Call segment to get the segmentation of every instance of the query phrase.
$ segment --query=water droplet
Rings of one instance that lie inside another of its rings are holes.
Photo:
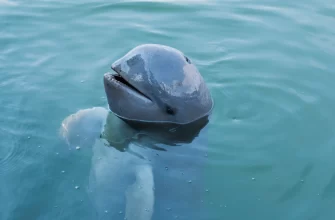
[[[57,153],[56,151],[56,155],[59,155],[58,151]]]
[[[302,182],[304,182],[303,178],[301,181]]]
[[[64,169],[63,171],[62,169],[61,173],[65,173]]]
[[[79,81],[82,83],[86,81],[84,80]]]
[[[41,146],[38,146],[39,149]]]
[[[206,154],[203,156],[208,157],[208,155]]]
[[[221,207],[224,205],[220,204],[220,208]]]
[[[168,208],[165,210],[170,211],[171,211],[171,208]]]
[[[124,212],[120,211],[119,214],[122,214]]]
[[[255,180],[254,176],[253,178],[252,176],[252,180]]]
[[[76,150],[79,150],[81,148],[78,146],[77,145]]]
[[[30,136],[28,136],[28,139],[30,139]]]
[[[54,208],[58,208],[58,206],[54,206]]]
[[[209,189],[206,189],[206,192],[209,192]]]
[[[168,167],[165,167],[165,170],[168,170]]]
[[[105,213],[108,213],[108,210],[105,210]]]
[[[188,183],[192,183],[192,180],[189,180]]]
[[[75,189],[79,189],[79,186],[75,186]]]

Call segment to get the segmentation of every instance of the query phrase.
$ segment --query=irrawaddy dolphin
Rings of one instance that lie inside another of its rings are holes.
[[[187,56],[177,49],[165,45],[145,44],[136,47],[112,64],[113,73],[106,73],[103,78],[105,92],[107,97],[108,110],[102,107],[95,107],[79,111],[68,117],[62,122],[61,135],[70,147],[85,146],[85,148],[92,148],[93,154],[88,190],[90,194],[99,219],[126,219],[130,220],[171,219],[162,212],[164,204],[170,204],[166,209],[172,208],[176,198],[174,213],[182,218],[183,208],[194,206],[187,211],[192,214],[186,219],[206,219],[200,217],[204,213],[195,208],[200,204],[200,198],[180,197],[184,195],[196,196],[196,192],[203,190],[194,186],[186,188],[183,192],[178,192],[178,188],[172,188],[167,195],[162,186],[166,177],[161,171],[153,172],[158,167],[165,167],[169,164],[180,164],[185,173],[189,170],[188,177],[200,178],[195,176],[197,171],[191,163],[184,165],[181,157],[173,154],[160,154],[169,150],[168,146],[191,143],[200,132],[207,124],[214,104],[209,90],[204,80],[194,64]],[[180,204],[182,198],[189,201]],[[177,176],[171,170],[170,176]]]
[[[184,124],[188,124],[207,117],[211,111],[213,106],[213,101],[210,92],[205,83],[204,79],[190,59],[178,50],[167,46],[151,44],[146,44],[137,47],[130,51],[124,56],[112,64],[112,69],[116,72],[113,74],[105,74],[104,79],[105,90],[110,108],[116,115],[129,123],[135,122],[166,123],[179,125]]]

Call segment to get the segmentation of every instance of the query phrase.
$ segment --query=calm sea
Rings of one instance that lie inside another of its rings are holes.
[[[37,0],[33,1],[13,0],[0,0],[0,220],[103,219],[124,219],[127,200],[125,195],[132,178],[125,177],[134,164],[113,163],[128,154],[94,143],[79,150],[70,150],[59,134],[62,120],[78,111],[95,107],[107,107],[102,81],[103,74],[110,70],[111,63],[135,46],[145,43],[165,44],[180,49],[192,59],[207,82],[215,101],[215,107],[209,123],[192,143],[173,147],[160,144],[166,151],[145,148],[146,160],[153,161],[154,193],[153,220],[177,219],[190,220],[243,220],[247,219],[270,220],[329,220],[335,218],[335,55],[335,3],[330,0],[281,1],[271,0],[178,0],[137,1]],[[141,209],[152,212],[143,205],[153,196],[142,194],[131,210]],[[92,160],[98,155],[102,164]],[[143,182],[146,190],[151,181]],[[99,174],[91,181],[94,172]]]

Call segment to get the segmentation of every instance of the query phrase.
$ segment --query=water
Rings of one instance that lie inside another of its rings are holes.
[[[59,130],[61,123],[65,118],[81,109],[107,105],[103,89],[102,75],[109,70],[111,63],[133,47],[143,43],[160,43],[178,48],[191,58],[206,80],[215,100],[215,107],[210,122],[193,143],[160,152],[163,161],[156,166],[156,201],[153,219],[309,219],[334,219],[335,186],[334,133],[335,90],[333,86],[335,63],[335,9],[333,1],[247,1],[192,0],[172,1],[71,1],[43,1],[1,0],[0,5],[0,127],[0,219],[99,219],[116,219],[123,214],[117,206],[102,214],[97,209],[88,189],[90,172],[95,168],[91,160],[93,152],[88,147],[74,152],[60,139]],[[102,195],[113,189],[114,182],[106,178],[103,187],[99,188],[104,206],[110,201]],[[122,192],[114,189],[114,199],[123,202]],[[205,175],[202,179],[193,179],[198,173]],[[155,149],[148,154],[156,154]]]

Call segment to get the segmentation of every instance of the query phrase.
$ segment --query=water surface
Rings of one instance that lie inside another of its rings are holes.
[[[333,207],[335,196],[334,124],[335,92],[333,85],[335,64],[335,11],[334,2],[329,0],[285,1],[242,0],[144,1],[45,1],[0,0],[0,215],[0,219],[98,219],[98,210],[89,194],[89,180],[94,150],[69,151],[67,145],[59,138],[59,129],[64,118],[82,109],[107,105],[102,82],[102,75],[109,70],[111,63],[135,46],[144,43],[158,43],[175,47],[187,54],[197,66],[207,82],[215,101],[215,108],[209,124],[193,143],[170,149],[161,153],[163,160],[155,166],[157,195],[153,219],[308,219],[333,219],[335,215]],[[120,208],[110,208],[104,219],[116,219]],[[197,181],[187,182],[197,176],[196,171],[204,176]],[[186,189],[194,189],[198,197],[190,198],[193,192]],[[180,195],[186,195],[184,201],[195,201],[186,205]]]

